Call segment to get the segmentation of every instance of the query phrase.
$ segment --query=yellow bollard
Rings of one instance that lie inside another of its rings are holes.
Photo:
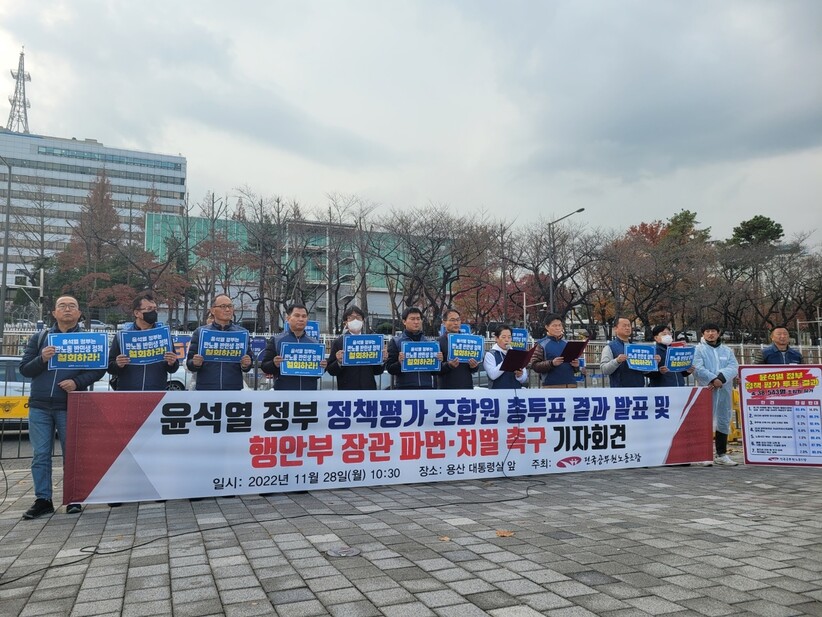
[[[740,395],[738,390],[734,388],[732,398],[732,407],[733,413],[731,421],[730,433],[728,438],[729,442],[741,442],[742,435],[741,416],[741,412]]]

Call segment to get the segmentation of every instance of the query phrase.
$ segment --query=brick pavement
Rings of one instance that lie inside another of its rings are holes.
[[[677,467],[563,474],[524,479],[500,479],[216,499],[87,507],[80,516],[63,513],[30,522],[20,518],[33,499],[28,470],[6,468],[9,492],[0,506],[0,615],[254,616],[308,617],[322,615],[356,616],[530,617],[534,616],[731,615],[822,615],[822,483],[818,469],[748,467],[724,468]],[[359,557],[330,557],[326,550],[344,545],[359,548]],[[514,532],[501,538],[497,531]]]

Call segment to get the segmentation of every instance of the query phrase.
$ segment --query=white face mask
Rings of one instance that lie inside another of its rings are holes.
[[[364,324],[363,320],[356,319],[352,319],[347,322],[347,326],[349,331],[357,333],[361,332]]]
[[[660,340],[661,344],[668,346],[669,345],[673,342],[673,337],[670,335],[663,335]]]

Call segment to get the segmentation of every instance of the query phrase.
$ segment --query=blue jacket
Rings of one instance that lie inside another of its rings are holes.
[[[522,385],[516,378],[515,372],[509,371],[504,371],[501,376],[496,379],[490,380],[490,389],[521,389]],[[501,364],[505,358],[504,354],[497,350],[493,349],[486,353],[488,354],[492,354],[497,365]]]
[[[189,346],[186,362],[187,369],[196,375],[196,390],[223,390],[227,391],[234,390],[242,390],[244,385],[242,372],[247,372],[253,364],[244,370],[239,362],[210,362],[206,361],[199,367],[194,366],[193,357],[199,353],[199,339],[203,330],[229,331],[246,331],[245,329],[232,322],[224,326],[214,323],[201,326],[194,331]],[[250,347],[246,349],[245,355],[251,355]]]
[[[783,353],[773,344],[762,349],[756,360],[756,364],[803,364],[804,360],[800,352],[789,346]]]
[[[673,372],[671,371],[664,373],[657,371],[647,373],[649,387],[676,387],[685,385],[685,374],[682,372]],[[666,362],[668,346],[656,343],[656,354],[660,356],[659,366],[664,366]]]
[[[615,388],[626,388],[645,387],[645,373],[629,368],[627,361],[620,364],[615,371],[610,374],[609,379],[610,387]],[[607,346],[611,351],[614,358],[625,353],[626,344],[618,338],[609,342]]]
[[[402,364],[399,360],[399,354],[402,349],[402,343],[406,341],[418,341],[429,340],[421,334],[411,334],[405,329],[401,334],[392,338],[388,345],[388,358],[386,364],[386,369],[394,378],[393,389],[435,389],[437,372],[427,371],[402,372]]]
[[[541,385],[563,385],[576,384],[575,371],[571,364],[567,362],[555,367],[552,362],[554,358],[562,357],[567,341],[561,338],[557,339],[551,336],[547,336],[536,343],[541,347],[535,351],[530,367],[535,372],[544,375]]]
[[[306,390],[317,390],[319,377],[289,376],[282,376],[279,369],[274,363],[274,357],[281,355],[282,343],[298,343],[317,344],[318,341],[304,333],[299,337],[295,336],[293,332],[289,331],[271,337],[268,342],[261,358],[261,368],[263,372],[274,376],[275,380],[273,389],[293,391]]]
[[[51,410],[63,411],[67,409],[67,392],[59,387],[59,383],[67,379],[71,379],[77,384],[77,391],[84,391],[105,374],[105,370],[71,369],[48,369],[48,362],[43,362],[41,354],[42,349],[48,345],[48,333],[60,334],[59,326],[55,324],[49,331],[43,330],[32,335],[28,342],[20,363],[20,371],[22,375],[32,379],[29,400],[29,407]],[[68,332],[81,332],[80,327],[76,326]]]
[[[154,391],[167,389],[168,375],[175,372],[179,369],[179,359],[171,366],[164,360],[150,364],[142,365],[133,365],[129,364],[122,368],[117,365],[116,358],[121,352],[119,335],[115,335],[109,351],[109,361],[108,372],[117,378],[116,385],[116,391]],[[137,330],[136,325],[132,323],[126,326],[123,330]]]

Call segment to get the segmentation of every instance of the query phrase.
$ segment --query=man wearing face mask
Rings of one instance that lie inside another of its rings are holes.
[[[166,390],[167,386],[168,374],[176,372],[179,367],[179,360],[176,354],[170,350],[164,354],[162,361],[150,364],[131,366],[129,356],[121,353],[119,336],[115,336],[110,347],[108,372],[116,379],[116,390],[121,391],[147,391]],[[158,326],[157,305],[151,292],[143,292],[135,297],[132,304],[134,322],[126,327],[127,330],[149,330]]]
[[[343,320],[345,327],[342,335],[333,341],[327,361],[326,371],[337,379],[337,390],[377,390],[375,376],[383,374],[383,363],[371,365],[344,366],[342,362],[343,356],[343,342],[346,337],[363,333],[364,325],[364,313],[358,306],[350,306],[343,312]],[[383,350],[383,359],[386,355],[385,350]]]
[[[652,329],[653,338],[656,343],[656,354],[659,358],[659,370],[647,373],[649,387],[676,387],[685,385],[685,375],[690,375],[694,370],[693,366],[689,367],[685,372],[675,372],[671,371],[665,366],[667,358],[667,352],[669,347],[673,342],[673,337],[670,328],[665,325],[659,325]]]

